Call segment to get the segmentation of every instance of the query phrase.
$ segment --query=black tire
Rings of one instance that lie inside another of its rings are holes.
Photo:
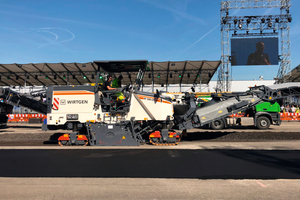
[[[221,120],[213,120],[215,121],[211,122],[210,127],[214,130],[222,130],[223,129],[225,125],[224,120],[220,119]]]
[[[261,130],[265,130],[269,128],[270,126],[270,122],[269,118],[264,116],[261,116],[257,118],[257,123],[256,121],[257,127],[257,128]]]

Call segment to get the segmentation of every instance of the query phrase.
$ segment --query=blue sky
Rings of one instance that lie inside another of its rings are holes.
[[[220,20],[220,6],[221,0],[100,0],[2,0],[0,4],[0,28],[1,58],[0,63],[37,63],[46,62],[50,63],[65,62],[90,62],[96,60],[121,60],[144,59],[151,61],[217,60],[221,58]],[[262,75],[267,79],[273,79],[277,74],[279,66],[254,66],[232,67],[232,79],[237,80],[253,80]],[[291,25],[291,36],[292,69],[300,63],[299,51],[300,41],[300,16],[295,8],[300,7],[300,1],[293,0],[290,12],[293,18]],[[229,14],[240,15],[246,15],[279,14],[279,9],[233,10]],[[213,80],[218,79],[215,74]]]

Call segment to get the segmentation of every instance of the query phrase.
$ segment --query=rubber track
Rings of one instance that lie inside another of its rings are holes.
[[[178,143],[180,142],[180,138],[178,142],[174,143],[156,143],[154,142],[149,138],[150,143],[157,146],[173,146],[178,145]]]
[[[67,145],[63,145],[59,140],[58,142],[59,146],[70,146],[69,143],[68,141]],[[87,146],[88,142],[87,140],[83,145],[75,145],[78,146]]]

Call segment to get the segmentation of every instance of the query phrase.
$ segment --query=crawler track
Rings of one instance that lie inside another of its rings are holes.
[[[153,141],[151,137],[150,139],[150,143],[154,145],[161,146],[174,146],[179,144],[180,140],[180,138],[175,142],[177,143],[158,143]]]

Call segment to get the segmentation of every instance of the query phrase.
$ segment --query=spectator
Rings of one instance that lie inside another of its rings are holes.
[[[296,109],[296,113],[299,113],[299,106],[297,106]]]
[[[291,113],[295,113],[296,109],[293,104],[291,108]]]
[[[280,111],[281,112],[283,113],[284,111],[284,106],[282,105],[281,104]]]
[[[285,108],[285,113],[289,113],[290,112],[290,108],[288,104]]]

